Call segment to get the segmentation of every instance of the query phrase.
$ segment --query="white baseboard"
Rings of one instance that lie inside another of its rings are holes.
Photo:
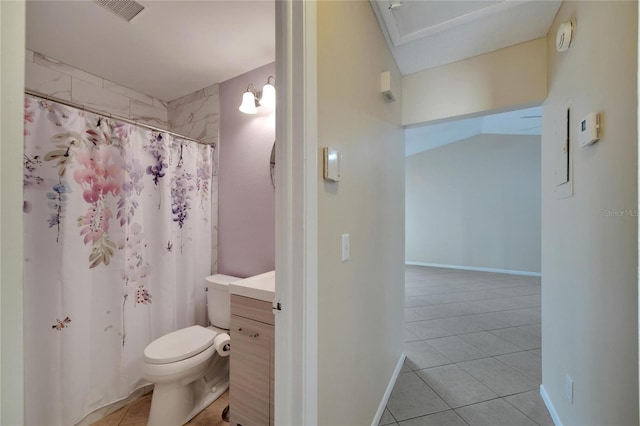
[[[487,272],[491,272],[507,274],[530,276],[535,276],[540,277],[542,273],[538,272],[512,270],[491,268],[477,267],[456,265],[452,265],[431,263],[408,261],[405,262],[406,265],[423,266],[443,268],[465,270],[469,270]]]
[[[556,426],[563,426],[562,422],[561,422],[557,412],[550,399],[543,385],[540,385],[540,394],[546,406],[555,425]]]
[[[372,422],[372,426],[377,426],[379,423],[382,417],[392,391],[404,363],[406,356],[403,352],[401,354],[391,378],[386,389],[375,416]]]

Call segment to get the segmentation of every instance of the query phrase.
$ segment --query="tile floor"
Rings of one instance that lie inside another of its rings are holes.
[[[134,426],[146,426],[151,402],[151,394],[147,394],[92,424],[92,426],[117,426],[121,425]],[[230,424],[222,420],[222,412],[228,404],[228,391],[221,395],[218,399],[190,421],[187,425],[202,426],[226,426]]]
[[[405,353],[407,357],[379,425],[421,426],[434,425],[508,426],[527,425],[554,425],[539,394],[541,379],[540,278],[492,273],[413,266],[407,266],[405,280],[406,295],[405,336]]]
[[[422,426],[481,426],[554,425],[539,395],[541,379],[540,284],[540,278],[532,277],[425,267],[407,266],[406,273],[405,353],[407,357],[379,425]],[[95,426],[146,425],[152,394],[147,394],[96,422]],[[221,418],[221,413],[228,403],[228,391],[191,421],[190,425],[228,426]]]

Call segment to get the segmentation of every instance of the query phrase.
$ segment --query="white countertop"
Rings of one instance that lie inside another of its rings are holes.
[[[273,302],[275,294],[275,271],[268,272],[230,283],[229,286],[229,292],[232,294],[269,302]]]

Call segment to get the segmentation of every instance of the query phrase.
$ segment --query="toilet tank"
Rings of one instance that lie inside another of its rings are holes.
[[[228,285],[233,282],[241,278],[220,274],[206,277],[205,283],[207,294],[207,309],[209,321],[213,326],[224,329],[229,329],[230,315],[230,294],[228,290]]]

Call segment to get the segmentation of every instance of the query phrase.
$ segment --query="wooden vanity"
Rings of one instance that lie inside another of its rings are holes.
[[[234,283],[233,288],[230,284],[231,300],[231,311],[230,334],[231,338],[229,410],[231,425],[246,426],[265,426],[274,424],[274,327],[275,321],[272,309],[273,291],[268,288],[270,278],[273,283],[273,272]],[[268,287],[257,292],[255,286]],[[253,282],[248,281],[259,277],[263,277]]]

